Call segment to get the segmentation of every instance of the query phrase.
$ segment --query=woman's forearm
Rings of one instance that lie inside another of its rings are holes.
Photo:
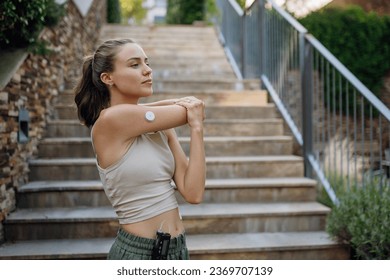
[[[154,102],[148,103],[144,103],[138,105],[149,106],[161,106],[172,105],[176,103],[178,99],[165,99],[167,100],[162,100]]]
[[[205,187],[206,171],[205,154],[203,136],[203,126],[195,128],[191,128],[190,152],[188,165],[187,169],[185,173],[184,182],[186,196],[186,200],[191,203],[199,203],[202,201]]]

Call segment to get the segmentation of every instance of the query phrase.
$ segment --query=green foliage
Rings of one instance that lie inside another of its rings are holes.
[[[326,176],[329,182],[337,197],[339,197],[345,194],[348,190],[349,185],[346,179],[340,176],[335,173],[327,173]],[[331,200],[326,191],[325,188],[321,188],[321,190],[318,196],[317,200],[321,203],[331,208],[334,207],[333,201]]]
[[[51,55],[53,52],[54,51],[49,48],[48,47],[48,42],[44,40],[38,40],[38,41],[28,47],[28,51],[33,54],[43,56]]]
[[[66,12],[65,5],[66,3],[61,4],[57,4],[54,0],[49,0],[46,8],[45,25],[45,26],[52,27],[57,25],[62,17],[65,16]]]
[[[336,8],[326,8],[319,11],[315,12],[300,20],[303,25],[327,48],[364,84],[376,95],[380,97],[379,93],[383,83],[383,78],[390,67],[390,16],[380,16],[373,12],[367,13],[361,8],[357,6],[350,6],[346,9]],[[352,99],[352,94],[349,98]]]
[[[214,18],[219,16],[219,13],[215,0],[206,0],[206,18],[208,22],[212,22]]]
[[[145,17],[147,12],[147,11],[143,6],[143,0],[120,0],[120,4],[122,21],[124,21],[124,23],[127,23],[129,19],[132,19],[135,23],[140,24]]]
[[[166,20],[168,24],[191,24],[195,21],[201,21],[205,20],[206,4],[206,0],[168,0],[168,4]]]
[[[107,0],[107,22],[110,23],[121,23],[121,9],[119,0]]]
[[[236,1],[244,11],[245,8],[246,0],[236,0]]]
[[[379,188],[377,183],[363,187],[355,188],[348,192],[344,192],[340,197],[340,205],[333,208],[328,218],[326,229],[329,234],[341,241],[350,245],[353,259],[390,259],[390,187]]]
[[[22,48],[36,43],[38,35],[44,26],[54,26],[65,13],[64,6],[56,4],[54,0],[37,0],[33,1],[25,0],[4,0],[0,2],[0,18],[1,22],[0,27],[0,49]]]

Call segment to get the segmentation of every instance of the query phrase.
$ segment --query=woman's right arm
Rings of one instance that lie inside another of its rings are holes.
[[[104,134],[110,137],[110,136],[122,139],[125,141],[135,137],[144,133],[159,131],[180,126],[187,123],[187,116],[186,109],[178,105],[156,106],[150,106],[126,104],[119,105],[116,105],[102,111],[97,123],[99,128],[104,130]],[[154,115],[154,120],[147,119],[146,113]]]

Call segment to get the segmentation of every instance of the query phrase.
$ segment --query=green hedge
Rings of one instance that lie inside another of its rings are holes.
[[[206,8],[206,0],[168,0],[167,14],[166,19],[167,24],[191,24],[195,21],[201,21],[205,20]]]
[[[121,9],[119,0],[107,0],[107,22],[110,23],[121,23]]]
[[[57,5],[54,0],[36,0],[32,1],[28,0],[2,0],[0,3],[0,17],[1,21],[0,28],[0,49],[20,48],[29,46],[37,43],[37,37],[44,26],[54,26],[65,13],[64,5]]]
[[[300,20],[303,25],[327,48],[359,79],[375,94],[378,96],[383,84],[383,78],[390,67],[390,16],[380,16],[373,12],[368,13],[358,6],[350,6],[344,9],[338,8],[326,8],[319,11],[315,12]]]

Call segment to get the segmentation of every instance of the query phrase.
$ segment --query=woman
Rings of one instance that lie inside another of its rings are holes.
[[[171,181],[173,180],[178,190],[187,202],[195,204],[202,202],[205,183],[205,157],[203,139],[204,102],[193,97],[186,97],[178,99],[166,100],[148,104],[138,104],[139,98],[152,96],[152,70],[149,65],[148,58],[142,48],[129,38],[119,40],[108,40],[98,47],[94,55],[87,57],[84,62],[82,76],[75,89],[75,101],[77,105],[79,119],[87,126],[91,128],[92,141],[97,161],[97,166],[104,189],[118,216],[120,228],[108,255],[108,259],[189,259],[186,245],[184,229]],[[191,138],[189,161],[182,149],[175,133],[174,128],[188,123]]]

